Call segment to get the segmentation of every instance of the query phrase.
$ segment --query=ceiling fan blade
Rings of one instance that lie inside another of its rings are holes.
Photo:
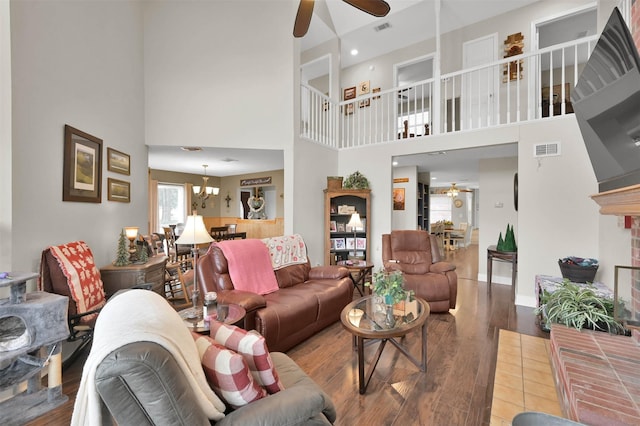
[[[382,0],[342,0],[345,2],[365,12],[377,17],[381,17],[385,16],[389,13],[390,9],[389,5],[386,1]]]
[[[300,0],[300,2],[295,21],[293,32],[294,37],[298,38],[304,36],[307,32],[309,28],[314,6],[314,0]]]

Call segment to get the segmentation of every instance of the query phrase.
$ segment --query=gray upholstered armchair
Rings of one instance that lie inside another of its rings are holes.
[[[196,402],[194,392],[171,353],[160,345],[152,342],[136,342],[121,347],[107,356],[96,369],[96,387],[110,414],[118,424],[132,424],[143,425],[150,424],[165,425],[207,425],[212,424]],[[276,352],[270,354],[276,370],[285,389],[230,412],[215,425],[279,425],[290,424],[331,425],[336,419],[335,407],[327,395],[285,354]]]

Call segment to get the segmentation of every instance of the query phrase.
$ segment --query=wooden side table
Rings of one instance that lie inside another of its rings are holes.
[[[517,272],[517,252],[512,252],[498,251],[496,245],[488,246],[487,253],[487,291],[489,295],[491,294],[492,272],[492,264],[494,259],[503,262],[508,262],[512,264],[512,299],[515,299],[515,287]]]
[[[153,284],[152,290],[164,297],[165,297],[164,287],[165,277],[165,265],[167,261],[167,257],[163,255],[158,255],[149,258],[148,262],[144,264],[133,264],[120,267],[121,266],[108,265],[100,268],[101,276],[106,297],[110,297],[119,290],[130,288],[136,285],[147,283]]]
[[[355,289],[357,289],[361,296],[364,296],[365,286],[365,282],[366,278],[370,275],[373,269],[374,265],[371,263],[363,261],[353,261],[348,260],[344,261],[338,261],[337,265],[345,267],[349,270],[351,279],[353,283]]]

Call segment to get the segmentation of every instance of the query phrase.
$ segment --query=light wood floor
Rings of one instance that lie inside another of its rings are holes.
[[[457,266],[458,280],[458,307],[446,314],[432,314],[428,321],[428,356],[426,373],[422,373],[389,344],[386,348],[369,385],[366,395],[358,395],[357,364],[350,334],[338,322],[288,352],[291,357],[328,393],[336,405],[338,414],[337,425],[449,425],[488,426],[490,422],[493,387],[500,329],[515,331],[532,336],[549,337],[536,326],[532,308],[513,306],[509,286],[495,285],[490,299],[487,295],[485,282],[477,282],[478,264],[478,246],[474,243],[467,248],[446,253],[447,258]],[[81,374],[82,360],[78,360],[63,376],[63,391],[71,400],[61,407],[34,421],[29,425],[69,425],[74,400]],[[405,342],[413,353],[419,354],[419,337],[417,331],[406,336]],[[365,352],[367,359],[372,358],[376,348],[375,344],[367,347]]]

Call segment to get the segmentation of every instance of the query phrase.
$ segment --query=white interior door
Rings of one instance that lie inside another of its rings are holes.
[[[495,66],[490,68],[484,68],[465,74],[462,81],[461,108],[461,129],[470,129],[483,127],[496,122],[497,117],[495,97],[499,75]],[[463,69],[467,69],[497,61],[497,33],[463,43]]]

